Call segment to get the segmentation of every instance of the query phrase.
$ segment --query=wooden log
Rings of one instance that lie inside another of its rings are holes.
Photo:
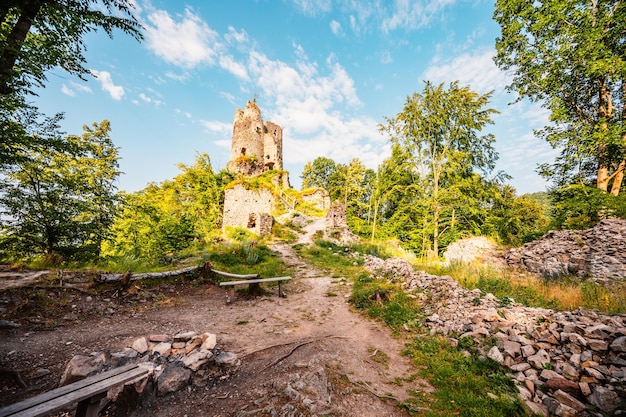
[[[101,274],[95,278],[96,281],[101,283],[127,280],[131,281],[154,278],[164,278],[186,274],[194,272],[202,273],[203,272],[208,272],[228,278],[249,279],[259,278],[259,274],[234,274],[216,270],[211,268],[211,264],[208,262],[201,266],[189,267],[178,270],[170,271],[135,274],[131,272],[127,272],[123,274]]]

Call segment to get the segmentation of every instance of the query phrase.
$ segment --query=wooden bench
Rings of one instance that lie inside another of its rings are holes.
[[[231,286],[228,296],[227,303],[234,299],[234,287],[238,285],[249,285],[249,288],[254,288],[253,286],[257,286],[261,283],[270,282],[278,282],[279,293],[279,297],[286,297],[282,289],[282,282],[287,281],[293,279],[289,276],[276,277],[268,278],[258,278],[257,274],[257,278],[240,280],[223,282],[218,283],[221,286]]]
[[[73,404],[78,402],[75,417],[97,417],[100,410],[100,401],[109,389],[118,385],[142,378],[148,375],[149,370],[137,364],[132,364],[112,369],[103,373],[91,376],[79,381],[61,387],[0,409],[0,417],[34,417],[47,415]]]

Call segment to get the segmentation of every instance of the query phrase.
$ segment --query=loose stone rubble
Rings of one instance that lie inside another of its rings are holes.
[[[519,267],[544,276],[551,277],[567,274],[590,278],[601,283],[608,283],[612,280],[622,280],[626,278],[626,220],[620,219],[604,219],[591,229],[585,230],[572,230],[550,231],[540,239],[529,243],[520,248],[513,248],[504,256],[509,265]]]
[[[150,371],[147,377],[121,388],[117,387],[110,390],[107,396],[109,401],[115,401],[125,388],[136,392],[137,402],[146,402],[151,400],[144,397],[154,394],[161,396],[180,390],[192,383],[197,386],[207,384],[216,379],[226,379],[235,372],[240,361],[234,353],[224,352],[218,344],[216,335],[208,332],[200,333],[193,331],[185,331],[172,336],[161,334],[154,334],[136,339],[130,346],[118,352],[95,352],[88,356],[77,355],[70,360],[60,381],[61,386],[68,384],[94,374],[131,363],[137,363]]]
[[[510,299],[500,300],[490,294],[484,294],[479,290],[466,290],[450,277],[431,275],[422,271],[413,271],[409,262],[395,258],[384,260],[365,254],[365,265],[376,277],[401,283],[402,287],[420,301],[426,316],[423,324],[429,328],[432,335],[439,334],[447,336],[454,345],[463,337],[470,337],[480,341],[496,340],[496,346],[484,347],[486,357],[501,363],[510,370],[510,377],[516,380],[520,398],[531,412],[546,416],[601,416],[626,415],[626,315],[604,315],[594,311],[579,309],[567,312],[556,312],[546,309],[525,307]]]

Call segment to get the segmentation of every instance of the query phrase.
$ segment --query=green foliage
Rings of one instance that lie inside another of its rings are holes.
[[[526,415],[520,402],[516,397],[516,390],[513,382],[506,374],[505,368],[492,360],[480,358],[473,346],[469,346],[471,355],[466,355],[464,351],[468,343],[460,343],[458,348],[452,347],[445,338],[417,334],[406,347],[405,354],[410,357],[418,370],[418,376],[425,378],[434,386],[435,390],[432,394],[415,393],[414,397],[406,402],[405,406],[410,411],[419,407],[425,407],[429,410],[419,415],[434,416],[444,416],[455,415],[476,417],[480,416],[489,417],[496,416],[509,417]]]
[[[85,133],[81,136],[69,136],[64,139],[62,148],[42,147],[35,152],[32,148],[28,157],[21,159],[6,169],[2,181],[2,193],[0,201],[3,212],[1,247],[7,252],[23,257],[43,255],[52,263],[74,259],[93,260],[99,258],[102,243],[112,222],[117,198],[114,184],[120,173],[118,169],[118,151],[109,138],[110,126],[107,120],[89,127],[84,126]]]
[[[240,274],[246,274],[257,273],[262,277],[270,277],[290,275],[291,271],[284,264],[276,254],[264,244],[242,241],[244,242],[232,243],[212,244],[205,248],[203,260],[211,262],[214,269],[231,273]]]
[[[497,0],[493,18],[501,25],[501,34],[496,43],[497,54],[495,61],[502,70],[512,70],[513,78],[510,88],[523,97],[540,102],[550,110],[552,124],[535,133],[562,152],[554,164],[544,164],[540,172],[559,188],[574,184],[594,185],[600,189],[619,196],[622,181],[626,153],[625,94],[622,83],[626,75],[626,51],[623,40],[626,29],[626,12],[619,0],[606,1],[601,4],[579,0],[569,1],[529,2],[525,0]]]
[[[156,260],[171,252],[180,251],[196,243],[210,242],[215,236],[215,230],[220,227],[223,198],[223,188],[219,175],[214,175],[208,154],[199,154],[193,166],[178,165],[183,172],[170,181],[166,181],[159,185],[151,184],[141,191],[130,194],[124,194],[119,213],[112,226],[111,238],[103,244],[103,254],[114,257],[130,255]]]
[[[611,217],[615,217],[626,218],[626,199],[623,195],[615,196],[591,186],[579,185],[570,185],[553,190],[550,194],[554,203],[554,222],[553,227],[561,229],[584,229],[592,227],[599,222],[602,218]]]
[[[497,111],[487,107],[491,94],[480,95],[454,82],[447,88],[442,84],[435,86],[427,81],[423,91],[407,98],[403,110],[380,127],[381,131],[388,133],[394,146],[391,165],[394,169],[383,168],[385,173],[399,170],[405,172],[404,176],[396,177],[402,187],[395,187],[379,178],[374,194],[380,198],[385,195],[395,210],[390,210],[389,227],[399,233],[397,237],[410,244],[412,248],[422,253],[431,252],[436,258],[440,248],[467,232],[479,231],[487,210],[486,203],[494,193],[492,181],[485,180],[481,174],[487,174],[492,171],[498,156],[493,145],[495,138],[490,134],[481,134],[482,129],[493,122],[492,117]],[[505,174],[499,174],[499,179],[505,178]],[[377,207],[384,202],[376,201]]]
[[[103,29],[111,38],[114,30],[121,30],[139,40],[142,40],[141,27],[133,15],[134,2],[127,0],[82,0],[69,2],[62,0],[30,1],[19,0],[3,1],[0,7],[0,94],[6,96],[22,96],[31,91],[33,86],[44,86],[46,79],[45,73],[52,68],[61,68],[71,74],[83,77],[90,74],[83,52],[87,49],[83,39],[88,33]]]

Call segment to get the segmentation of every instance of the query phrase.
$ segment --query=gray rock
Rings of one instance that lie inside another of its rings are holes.
[[[143,354],[148,351],[148,342],[146,338],[144,337],[140,337],[133,342],[131,347],[140,354]]]
[[[532,366],[537,369],[544,369],[545,365],[550,364],[551,360],[549,355],[545,350],[541,349],[536,354],[531,356],[527,358],[527,362]]]
[[[554,394],[556,400],[565,405],[573,409],[577,412],[579,412],[586,409],[586,405],[581,402],[569,394],[561,390],[557,390]]]
[[[221,366],[233,366],[237,364],[237,359],[238,361],[237,355],[231,352],[223,352],[219,354],[215,357],[215,359],[216,363]]]
[[[502,354],[499,350],[497,346],[493,346],[489,351],[487,355],[487,357],[499,363],[503,363],[504,362],[504,358]]]
[[[182,367],[171,364],[162,371],[157,380],[157,395],[161,396],[169,393],[178,391],[188,385],[191,375],[191,371]]]
[[[97,357],[77,355],[72,358],[68,363],[62,376],[59,385],[63,386],[82,379],[90,375],[98,373],[104,367],[104,362]]]
[[[172,345],[170,343],[166,342],[162,342],[158,344],[152,349],[152,353],[157,353],[162,356],[168,356],[171,352]]]
[[[618,406],[620,400],[618,394],[611,390],[605,387],[599,385],[594,388],[589,400],[592,404],[604,411],[610,413],[614,411]]]
[[[617,338],[611,343],[610,347],[612,351],[617,352],[626,352],[626,336],[622,336]]]

